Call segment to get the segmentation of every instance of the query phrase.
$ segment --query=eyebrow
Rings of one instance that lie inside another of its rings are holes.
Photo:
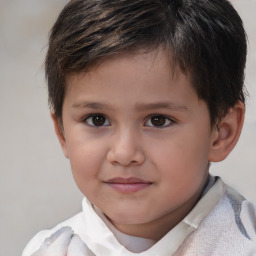
[[[113,108],[107,104],[94,102],[82,102],[80,103],[76,103],[72,104],[72,107],[77,108],[87,108],[97,110],[105,109],[112,110]]]
[[[136,104],[136,109],[140,111],[145,110],[161,109],[165,109],[181,111],[188,111],[188,107],[184,105],[180,105],[170,102],[155,102],[157,103],[141,104]]]
[[[188,111],[188,107],[184,105],[179,105],[174,103],[168,102],[157,102],[155,103],[138,103],[135,105],[135,109],[138,111],[152,110],[157,109],[167,109],[177,111]],[[77,108],[86,108],[96,110],[103,110],[101,109],[109,110],[113,110],[114,108],[110,105],[102,103],[94,102],[82,102],[80,103],[74,103],[72,106],[72,107]]]

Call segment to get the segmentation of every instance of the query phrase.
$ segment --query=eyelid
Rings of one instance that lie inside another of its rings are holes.
[[[88,126],[94,128],[98,128],[108,126],[112,125],[111,124],[108,118],[109,117],[105,117],[107,116],[101,113],[92,113],[87,115],[82,119],[82,122],[86,124]],[[108,123],[107,125],[103,124],[105,125],[96,126],[98,125],[90,124],[88,123],[88,119],[91,118],[95,117],[96,116],[103,116]]]
[[[164,128],[172,126],[177,122],[172,118],[163,114],[151,114],[151,115],[147,117],[146,122],[143,124],[147,127],[161,128]],[[170,121],[170,123],[166,125],[161,126],[151,125],[146,125],[147,122],[150,121],[151,118],[155,116],[159,116],[165,118],[165,119]]]

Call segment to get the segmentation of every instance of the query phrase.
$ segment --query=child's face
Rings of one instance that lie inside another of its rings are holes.
[[[208,176],[208,163],[213,137],[208,109],[206,103],[198,98],[187,77],[177,69],[174,75],[165,53],[159,50],[159,54],[155,52],[141,54],[121,55],[107,59],[88,73],[76,75],[70,75],[67,79],[67,89],[63,107],[63,119],[64,137],[61,141],[65,155],[69,158],[76,183],[85,196],[95,205],[103,211],[116,226],[123,232],[138,236],[153,237],[150,233],[150,227],[154,227],[156,237],[158,232],[157,227],[166,228],[166,232],[189,212],[199,198]],[[141,224],[149,229],[138,229]],[[147,234],[143,235],[143,230],[147,230]]]

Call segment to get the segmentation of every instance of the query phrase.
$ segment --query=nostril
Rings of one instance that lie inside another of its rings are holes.
[[[138,165],[144,162],[145,157],[144,154],[143,146],[139,143],[137,139],[136,141],[130,132],[129,134],[124,134],[122,137],[121,135],[114,139],[111,144],[107,153],[107,161],[111,163],[116,165],[117,164],[124,166],[134,165]]]
[[[141,152],[135,152],[132,154],[128,154],[126,151],[126,153],[110,151],[107,156],[107,161],[115,165],[129,166],[130,165],[138,165],[143,163],[145,159],[144,154]]]

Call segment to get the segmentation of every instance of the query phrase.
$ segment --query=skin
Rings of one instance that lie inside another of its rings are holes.
[[[174,73],[164,50],[159,50],[153,52],[119,55],[108,58],[86,73],[72,74],[67,77],[67,89],[63,105],[62,128],[58,126],[57,118],[52,114],[56,132],[66,157],[70,159],[73,175],[78,187],[91,203],[99,208],[120,231],[130,235],[158,240],[162,237],[186,216],[198,201],[209,176],[209,161],[219,161],[225,158],[235,145],[239,137],[243,121],[244,104],[238,103],[220,123],[218,129],[210,125],[210,118],[207,105],[203,100],[199,99],[191,84],[188,76],[181,72],[177,67]]]

